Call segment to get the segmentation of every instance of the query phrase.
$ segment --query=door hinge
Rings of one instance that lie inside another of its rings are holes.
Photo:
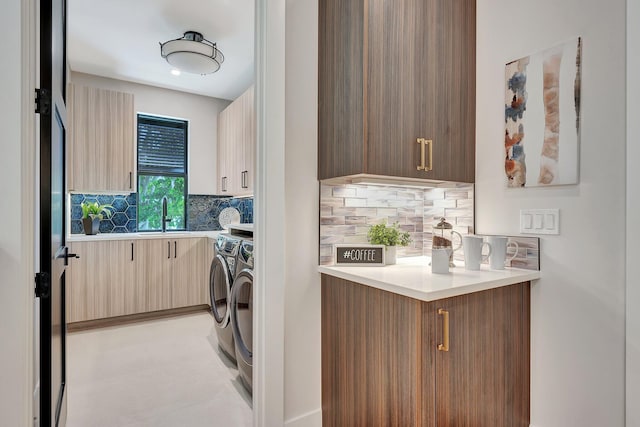
[[[39,114],[49,115],[51,110],[51,92],[47,89],[35,89],[35,112]]]
[[[50,277],[48,273],[40,272],[41,273],[36,273],[35,278],[35,296],[39,298],[48,298],[50,295]]]

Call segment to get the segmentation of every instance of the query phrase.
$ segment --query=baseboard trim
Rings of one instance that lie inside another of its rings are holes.
[[[211,306],[204,304],[195,306],[183,307],[173,309],[127,315],[114,317],[69,323],[67,326],[67,332],[72,332],[105,327],[115,326],[163,318],[172,317],[204,311],[209,311]]]
[[[291,419],[287,420],[284,425],[287,427],[322,427],[322,416],[321,407],[319,409],[309,412]]]

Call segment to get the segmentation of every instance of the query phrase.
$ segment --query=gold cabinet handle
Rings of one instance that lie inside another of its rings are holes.
[[[417,166],[417,171],[432,171],[432,158],[433,160],[432,151],[432,140],[427,140],[423,138],[418,138],[416,143],[420,144],[420,152],[421,162],[419,166]],[[426,154],[425,145],[428,145],[429,149],[429,163],[427,167],[426,163]]]
[[[441,308],[437,310],[437,314],[443,316],[443,343],[438,345],[437,349],[440,351],[449,351],[449,312]]]
[[[417,170],[419,171],[427,169],[425,167],[425,139],[423,138],[418,138],[416,143],[420,144],[420,155],[421,161],[420,165],[417,166]]]

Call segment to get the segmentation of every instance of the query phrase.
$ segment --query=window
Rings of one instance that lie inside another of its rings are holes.
[[[166,195],[168,204],[167,217],[171,220],[167,224],[167,230],[182,230],[186,229],[185,203],[187,195],[187,137],[188,125],[186,121],[139,114],[138,118],[137,133],[138,137],[137,144],[138,208],[138,231],[158,231],[162,229],[162,200]]]

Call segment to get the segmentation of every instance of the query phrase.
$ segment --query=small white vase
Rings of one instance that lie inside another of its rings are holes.
[[[386,246],[385,249],[385,265],[391,265],[396,264],[396,251],[397,247],[395,246]]]

